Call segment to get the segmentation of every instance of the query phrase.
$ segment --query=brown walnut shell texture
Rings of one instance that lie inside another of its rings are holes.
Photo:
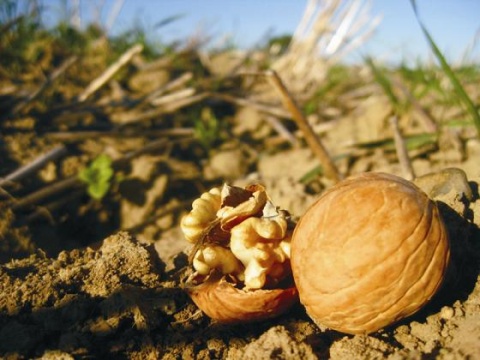
[[[295,287],[272,289],[243,290],[237,288],[223,278],[219,280],[207,281],[199,285],[187,288],[187,292],[193,301],[206,315],[220,323],[245,323],[259,321],[279,316],[291,308],[294,304],[298,302],[298,293]]]
[[[430,300],[442,283],[449,261],[449,243],[446,229],[435,203],[424,193],[412,183],[399,177],[383,173],[365,173],[342,181],[324,193],[307,211],[298,223],[292,239],[291,256],[292,271],[299,293],[300,300],[315,323],[341,332],[353,334],[364,334],[376,331],[416,312]]]

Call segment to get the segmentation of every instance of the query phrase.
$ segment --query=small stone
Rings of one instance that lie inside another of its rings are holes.
[[[440,317],[445,320],[447,320],[452,319],[455,314],[455,313],[454,309],[448,306],[443,306],[440,312]]]
[[[466,175],[463,170],[456,168],[448,168],[436,172],[427,174],[419,177],[414,180],[415,185],[421,188],[430,198],[435,199],[440,196],[449,194],[453,191],[458,198],[465,197],[468,201],[473,201],[473,194]]]

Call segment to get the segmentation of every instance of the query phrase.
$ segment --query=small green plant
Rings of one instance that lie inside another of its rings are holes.
[[[474,124],[477,130],[478,135],[480,136],[480,115],[473,101],[467,93],[453,70],[448,63],[445,57],[435,42],[433,38],[420,18],[416,2],[415,0],[410,0],[414,12],[421,29],[432,51],[445,74],[449,79],[458,98],[468,113],[472,118]]]
[[[197,138],[200,143],[207,151],[211,149],[220,137],[221,129],[221,125],[219,121],[216,117],[214,113],[208,108],[204,108],[201,113],[201,116],[196,118],[194,126],[196,139]]]
[[[100,200],[104,197],[109,190],[114,173],[112,165],[112,159],[108,155],[102,154],[93,160],[89,166],[79,172],[78,176],[80,180],[87,184],[87,192],[93,199]]]

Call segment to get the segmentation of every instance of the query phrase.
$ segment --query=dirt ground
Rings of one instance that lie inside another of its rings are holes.
[[[471,179],[468,184],[473,196],[468,200],[461,183],[449,182],[446,190],[431,192],[438,202],[449,231],[452,249],[452,266],[443,288],[427,306],[414,316],[371,335],[346,335],[314,325],[299,304],[280,318],[249,325],[221,325],[211,321],[196,308],[182,289],[189,248],[178,227],[172,227],[153,243],[147,244],[125,231],[119,232],[90,247],[63,251],[53,258],[40,251],[28,257],[4,263],[0,268],[0,351],[5,359],[35,358],[54,359],[86,358],[179,359],[313,359],[321,358],[342,359],[364,358],[413,359],[451,359],[480,358],[480,281],[479,273],[480,251],[480,202],[478,195],[479,180]],[[275,184],[268,178],[268,169],[260,165],[261,174],[280,206],[288,206],[300,213],[315,197],[288,185],[295,182],[289,174]],[[288,156],[300,156],[291,152],[267,160],[277,170]],[[423,180],[420,186],[432,191],[431,177]]]

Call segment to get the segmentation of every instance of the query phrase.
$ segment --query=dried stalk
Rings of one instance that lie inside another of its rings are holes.
[[[390,124],[394,135],[394,139],[397,156],[401,167],[404,178],[408,180],[412,180],[416,177],[410,159],[408,155],[408,151],[404,140],[399,128],[397,115],[390,118]]]
[[[41,189],[22,198],[14,203],[12,207],[13,211],[18,211],[23,210],[31,206],[40,202],[44,199],[58,193],[85,185],[85,184],[80,181],[77,176],[71,176],[71,177],[64,179],[53,184],[47,186]]]
[[[294,135],[288,130],[278,118],[270,115],[266,115],[265,119],[270,125],[280,136],[288,141],[291,145],[295,146],[299,143],[298,142]]]
[[[256,109],[260,111],[271,115],[275,117],[286,119],[290,119],[291,115],[286,111],[283,110],[276,107],[270,106],[253,101],[249,99],[239,98],[227,94],[213,93],[211,96],[211,97],[229,102],[237,105],[244,106],[249,106]],[[263,74],[261,73],[256,73],[256,75]]]
[[[122,162],[129,161],[136,157],[140,156],[144,154],[153,152],[166,147],[171,141],[168,140],[164,138],[152,141],[148,143],[144,146],[141,148],[131,151],[121,158],[114,161],[112,165],[116,166],[122,163]]]
[[[117,122],[121,123],[120,127],[132,124],[151,120],[159,117],[164,114],[172,113],[182,108],[196,103],[201,101],[209,95],[206,93],[202,93],[185,98],[181,98],[153,109],[144,112],[139,114],[138,112],[134,111],[125,114],[121,114],[117,121]]]
[[[111,65],[97,78],[92,81],[87,87],[78,97],[78,102],[83,102],[90,96],[110,80],[115,74],[117,72],[133,58],[136,54],[140,53],[143,49],[143,45],[139,44],[136,44],[124,53],[116,62]]]
[[[117,130],[107,131],[83,131],[61,132],[56,132],[46,133],[43,135],[47,138],[63,141],[79,141],[87,139],[103,137],[107,137],[128,138],[149,136],[154,137],[170,137],[189,136],[193,136],[195,132],[193,128],[173,128],[175,129],[152,130],[137,132]]]
[[[171,113],[176,111],[182,108],[204,100],[208,95],[208,93],[204,92],[206,93],[202,93],[185,98],[182,98],[167,104],[164,104],[161,108],[162,112],[165,113]]]
[[[4,178],[0,180],[0,187],[12,182],[18,181],[35,172],[44,166],[50,161],[54,161],[64,155],[67,151],[66,146],[61,145],[54,148],[47,153],[40,156],[30,163],[23,166],[8,175]]]
[[[185,88],[169,94],[159,97],[155,98],[150,101],[151,104],[155,106],[163,106],[166,104],[185,99],[195,94],[195,89],[193,88]]]
[[[39,97],[43,92],[46,89],[61,75],[72,65],[78,60],[78,56],[72,56],[66,60],[56,69],[51,73],[38,89],[31,93],[28,97],[18,104],[11,110],[10,115],[15,115],[22,111],[27,105]]]
[[[191,72],[187,72],[174,79],[145,97],[145,99],[141,101],[144,102],[149,102],[159,97],[165,93],[168,92],[175,90],[179,88],[185,84],[193,78],[193,73]]]
[[[283,74],[284,80],[289,86],[290,91],[294,94],[311,95],[325,78],[329,66],[333,65],[354,49],[360,46],[367,41],[380,21],[380,17],[373,18],[370,14],[371,0],[308,0],[302,19],[293,35],[288,51],[274,62],[272,68]]]
[[[297,125],[303,133],[307,143],[322,165],[326,176],[336,182],[340,181],[342,177],[334,163],[320,140],[316,135],[293,98],[276,72],[272,70],[268,70],[265,74],[275,89],[277,89],[285,106],[291,113],[294,120],[296,121]]]

